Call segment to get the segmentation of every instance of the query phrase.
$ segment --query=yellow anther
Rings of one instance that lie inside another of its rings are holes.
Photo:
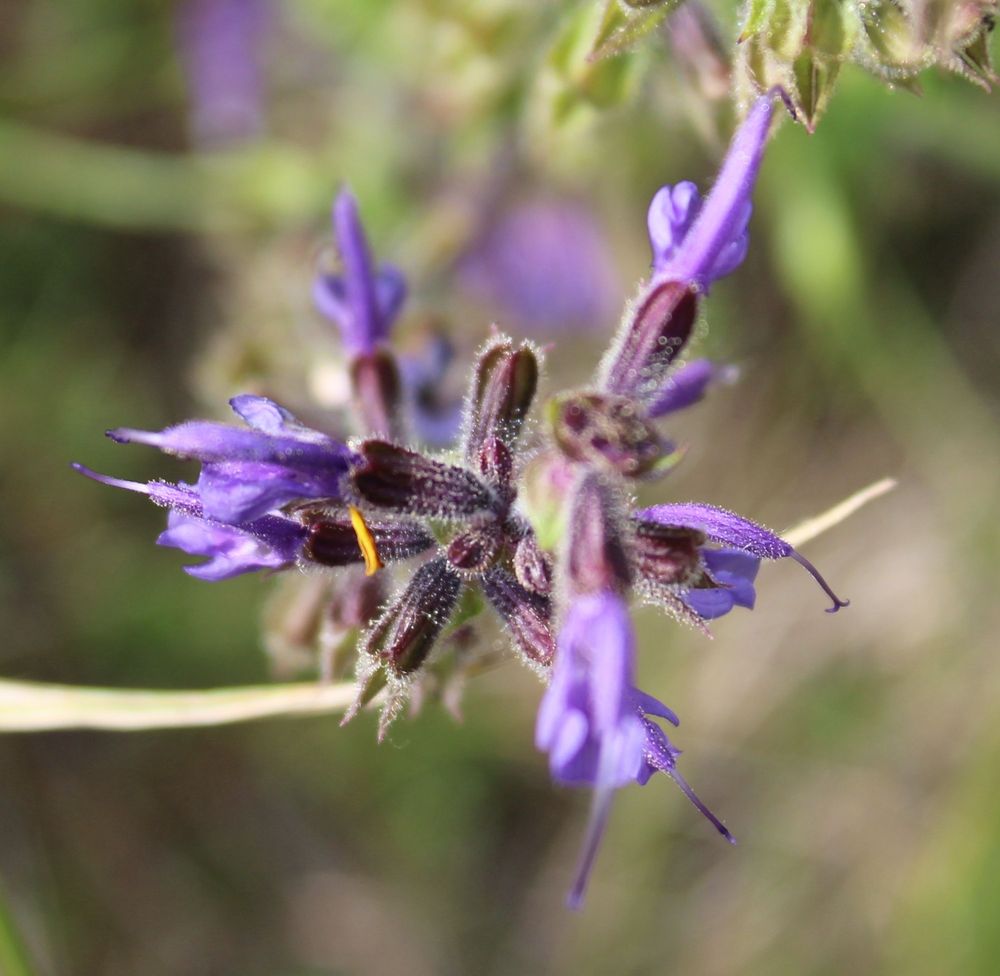
[[[365,571],[367,576],[372,575],[384,566],[377,549],[376,543],[373,535],[360,511],[353,505],[348,506],[350,518],[365,564]]]

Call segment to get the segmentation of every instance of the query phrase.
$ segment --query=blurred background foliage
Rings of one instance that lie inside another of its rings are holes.
[[[691,451],[680,469],[646,495],[718,502],[782,528],[889,473],[902,487],[808,548],[852,608],[832,619],[806,576],[783,564],[763,568],[758,609],[719,621],[713,643],[639,610],[642,682],[680,712],[685,774],[741,840],[730,850],[664,781],[622,792],[583,914],[562,907],[585,817],[586,797],[552,788],[531,738],[538,683],[510,666],[469,687],[461,725],[432,704],[377,749],[369,717],[341,730],[334,716],[228,728],[136,734],[60,733],[0,739],[0,973],[103,974],[653,974],[995,973],[1000,945],[1000,671],[996,668],[1000,369],[1000,102],[956,78],[926,74],[919,99],[847,66],[816,134],[785,123],[763,165],[748,263],[714,290],[700,352],[740,365],[742,377],[674,424]],[[310,308],[309,281],[329,249],[328,206],[341,180],[356,191],[379,253],[406,268],[413,289],[398,341],[416,350],[433,330],[444,330],[462,359],[491,321],[550,340],[550,384],[584,382],[632,285],[647,269],[644,210],[657,186],[687,177],[707,186],[735,119],[714,67],[694,73],[666,19],[629,55],[595,64],[585,60],[598,14],[591,3],[502,0],[243,0],[256,20],[242,47],[259,67],[258,98],[205,120],[181,7],[156,2],[9,0],[0,13],[0,498],[1,675],[123,687],[197,688],[265,682],[276,674],[260,635],[261,610],[275,582],[251,577],[210,586],[182,575],[179,555],[152,547],[163,516],[140,499],[85,483],[68,469],[71,458],[128,478],[177,474],[165,460],[106,442],[100,432],[117,424],[157,428],[191,415],[222,416],[225,397],[244,389],[273,392],[335,428],[345,389],[336,341]],[[492,232],[521,207],[561,215],[522,271],[535,289],[524,299],[515,267],[468,274]],[[598,229],[589,268],[573,247],[583,224]],[[738,31],[733,5],[714,5],[727,44]],[[574,304],[595,273],[604,279],[589,303]]]

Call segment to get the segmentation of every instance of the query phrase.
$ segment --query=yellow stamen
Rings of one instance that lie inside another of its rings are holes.
[[[373,535],[360,511],[354,505],[348,505],[351,523],[356,535],[359,547],[364,558],[366,576],[371,576],[384,566],[377,549],[376,543]]]

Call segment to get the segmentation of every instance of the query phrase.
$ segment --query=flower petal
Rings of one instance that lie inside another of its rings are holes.
[[[827,612],[835,612],[850,604],[837,596],[813,564],[773,532],[758,524],[721,508],[701,503],[680,503],[654,506],[637,511],[636,517],[665,525],[691,528],[701,532],[711,540],[740,549],[760,558],[776,559],[790,557],[806,569],[833,602]]]
[[[745,256],[747,227],[751,212],[751,196],[772,120],[774,93],[767,93],[755,102],[735,135],[712,188],[679,246],[675,246],[669,256],[655,267],[658,276],[667,279],[693,283],[705,289],[715,280],[735,269]]]

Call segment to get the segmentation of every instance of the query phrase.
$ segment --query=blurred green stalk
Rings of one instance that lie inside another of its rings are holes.
[[[126,230],[147,229],[189,232],[221,232],[245,230],[260,225],[284,226],[287,222],[311,217],[325,208],[330,187],[324,159],[289,145],[261,144],[244,150],[215,154],[169,155],[82,140],[7,120],[0,120],[0,203],[62,217]]]
[[[35,971],[30,960],[26,947],[17,929],[2,888],[0,888],[0,976],[33,976]]]

